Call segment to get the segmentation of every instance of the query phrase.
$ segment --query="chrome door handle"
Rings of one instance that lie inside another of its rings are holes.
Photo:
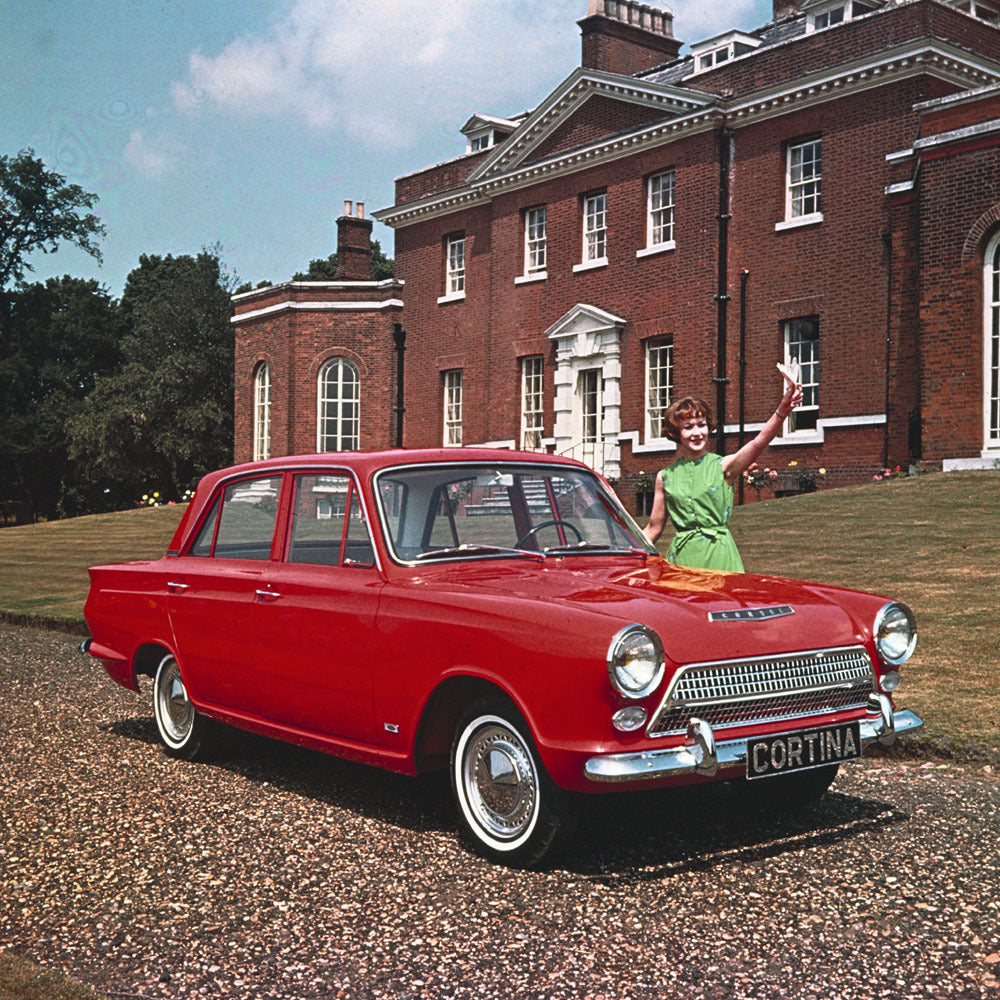
[[[275,601],[281,597],[280,593],[269,590],[257,589],[255,592],[257,597],[265,601]]]
[[[189,585],[178,581],[167,581],[167,588],[172,591],[177,592],[183,591],[189,589]]]

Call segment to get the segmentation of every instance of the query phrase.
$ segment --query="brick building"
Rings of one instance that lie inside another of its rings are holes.
[[[654,471],[669,461],[674,447],[663,435],[663,410],[674,393],[702,394],[724,415],[719,444],[729,451],[772,413],[782,386],[774,362],[795,357],[802,365],[805,399],[763,458],[783,474],[778,487],[797,490],[822,467],[829,485],[869,477],[879,467],[921,460],[951,466],[991,464],[1000,457],[1000,156],[1000,9],[991,1],[775,0],[774,20],[755,32],[732,31],[694,44],[683,58],[668,11],[627,0],[591,0],[582,31],[582,64],[530,112],[509,118],[475,114],[464,124],[465,153],[397,180],[395,204],[375,215],[395,230],[396,273],[405,283],[382,289],[360,281],[317,289],[293,284],[237,297],[237,456],[245,458],[269,411],[272,452],[315,449],[322,368],[332,358],[348,359],[357,368],[361,417],[357,447],[394,444],[400,415],[394,323],[406,326],[404,445],[487,444],[575,454],[618,481],[623,500],[643,506]],[[254,379],[266,360],[272,367],[269,408],[253,403]]]

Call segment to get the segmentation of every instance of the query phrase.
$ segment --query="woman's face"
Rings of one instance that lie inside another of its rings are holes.
[[[680,423],[678,427],[680,448],[690,456],[697,456],[703,454],[707,449],[710,431],[704,415],[691,415],[685,417]]]

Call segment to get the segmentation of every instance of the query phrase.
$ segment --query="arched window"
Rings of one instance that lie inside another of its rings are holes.
[[[1000,452],[1000,233],[997,233],[987,246],[984,271],[984,299],[985,305],[984,346],[984,452]]]
[[[271,378],[270,366],[266,363],[261,363],[257,368],[254,375],[253,447],[253,460],[259,461],[270,457]]]
[[[318,374],[317,391],[317,452],[352,450],[359,448],[359,422],[360,380],[358,370],[345,358],[335,357],[322,364]]]

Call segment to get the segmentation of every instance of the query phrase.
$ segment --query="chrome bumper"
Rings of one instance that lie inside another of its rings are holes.
[[[746,766],[746,739],[716,742],[711,728],[702,719],[692,718],[688,728],[687,745],[655,750],[594,756],[584,766],[585,777],[596,782],[620,782],[697,774],[711,777],[718,771]],[[862,746],[875,742],[890,746],[899,735],[912,732],[922,727],[923,721],[910,710],[894,711],[886,695],[872,694],[872,709],[878,712],[878,717],[861,720],[860,727]]]

